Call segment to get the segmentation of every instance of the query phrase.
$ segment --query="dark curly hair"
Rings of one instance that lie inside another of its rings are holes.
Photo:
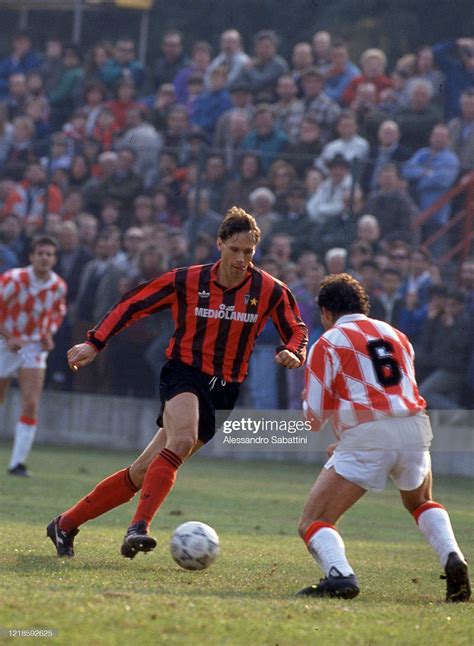
[[[251,232],[257,245],[261,236],[261,232],[254,217],[241,208],[234,206],[228,210],[218,232],[218,237],[224,241],[231,237],[232,235],[243,232]]]
[[[333,314],[339,316],[346,314],[359,313],[368,315],[370,307],[368,296],[360,282],[355,279],[347,273],[342,273],[328,276],[321,283],[317,299],[317,303],[320,309],[323,307]]]

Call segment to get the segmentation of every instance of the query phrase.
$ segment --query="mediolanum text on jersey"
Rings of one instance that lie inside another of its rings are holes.
[[[222,304],[219,309],[212,309],[199,307],[195,307],[195,315],[198,317],[235,320],[247,323],[248,322],[255,323],[259,317],[256,313],[240,312],[234,310],[234,306],[226,306]]]

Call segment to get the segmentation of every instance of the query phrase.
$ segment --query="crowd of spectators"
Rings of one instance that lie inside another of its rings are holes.
[[[258,31],[248,52],[238,31],[230,28],[221,34],[218,52],[208,42],[195,41],[187,51],[178,30],[164,34],[160,56],[145,67],[136,57],[136,43],[128,37],[96,44],[89,52],[49,38],[40,54],[26,32],[14,35],[10,55],[0,61],[0,272],[28,263],[28,242],[38,231],[56,236],[61,246],[56,271],[68,282],[68,313],[49,360],[48,385],[55,388],[154,397],[172,324],[168,314],[161,313],[125,331],[91,367],[74,375],[67,369],[65,354],[126,290],[173,267],[217,260],[215,236],[225,211],[235,203],[254,214],[263,233],[255,263],[289,284],[297,299],[312,342],[323,332],[314,298],[324,274],[347,271],[362,281],[371,296],[372,316],[386,320],[407,333],[415,346],[421,391],[432,408],[472,407],[474,394],[473,322],[474,318],[474,259],[467,257],[461,266],[443,260],[462,235],[458,226],[442,237],[435,235],[463,205],[460,197],[441,206],[419,227],[416,218],[459,181],[467,181],[474,168],[474,38],[420,47],[388,68],[385,52],[372,47],[351,61],[348,43],[325,31],[317,31],[311,41],[295,43],[289,61],[280,56],[278,38],[272,30]],[[279,371],[273,362],[277,333],[270,323],[262,333],[253,358],[245,397],[257,408],[299,407],[303,370]]]

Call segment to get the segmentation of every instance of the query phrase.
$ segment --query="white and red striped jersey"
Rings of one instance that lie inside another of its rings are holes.
[[[369,318],[362,314],[351,314],[340,317],[334,326],[325,332],[311,347],[307,360],[305,396],[303,406],[306,416],[312,423],[312,430],[318,431],[331,418],[335,434],[339,437],[341,432],[360,424],[381,419],[387,416],[398,417],[410,416],[424,410],[426,403],[419,393],[415,377],[413,348],[405,335],[385,322]]]
[[[0,324],[11,338],[19,342],[39,341],[49,335],[54,335],[58,329],[66,313],[66,298],[67,286],[63,279],[51,270],[49,279],[45,281],[40,280],[35,274],[32,267],[16,268],[8,271],[0,276]]]

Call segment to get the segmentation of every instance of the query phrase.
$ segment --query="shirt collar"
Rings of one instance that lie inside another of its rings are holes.
[[[225,290],[232,290],[239,289],[249,278],[252,274],[254,268],[253,263],[250,263],[247,271],[242,281],[237,285],[231,288],[221,285],[218,280],[218,269],[221,263],[221,260],[219,260],[211,267],[211,281],[213,282],[221,288]]]
[[[47,279],[42,281],[35,273],[32,265],[27,266],[27,270],[29,277],[30,284],[33,289],[42,290],[50,287],[50,286],[54,281],[54,274],[51,270]]]
[[[367,316],[361,313],[353,313],[355,314],[350,314],[344,315],[338,318],[334,325],[338,325],[346,323],[364,320],[366,320],[369,318]]]

